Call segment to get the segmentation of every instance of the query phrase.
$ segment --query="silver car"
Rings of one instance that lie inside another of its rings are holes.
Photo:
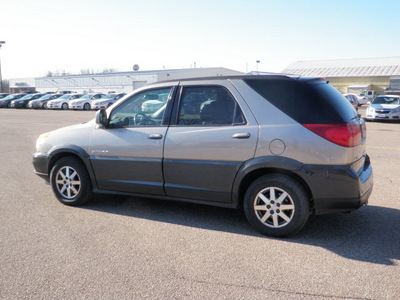
[[[27,107],[36,109],[41,108],[46,109],[47,107],[48,102],[54,99],[56,99],[60,97],[62,95],[58,94],[46,94],[41,97],[37,99],[29,101]]]
[[[115,93],[111,94],[108,94],[104,97],[102,99],[93,101],[92,104],[92,108],[93,110],[97,110],[103,108],[107,108],[114,104],[117,101],[127,94],[123,93],[113,94]]]
[[[69,108],[75,110],[88,110],[92,109],[92,103],[96,100],[102,99],[107,95],[100,93],[88,93],[90,94],[86,94],[79,98],[71,101],[69,104]]]
[[[366,111],[366,116],[367,120],[377,120],[375,119],[384,120],[400,120],[400,101],[399,103],[400,96],[396,95],[382,95],[376,97],[371,103],[368,107]]]
[[[92,199],[93,193],[119,194],[185,201],[232,208],[242,208],[250,224],[262,234],[280,237],[292,235],[301,229],[310,215],[352,211],[367,204],[373,185],[372,168],[366,150],[366,125],[344,97],[323,79],[265,75],[251,76],[240,76],[191,79],[158,83],[136,90],[108,109],[100,109],[92,121],[48,132],[38,137],[33,162],[35,173],[50,182],[56,198],[65,205],[81,205]],[[155,111],[141,110],[142,104],[151,99],[162,102]]]
[[[85,95],[83,94],[65,94],[60,97],[56,99],[52,100],[47,103],[47,108],[50,109],[57,109],[68,110],[69,108],[69,103],[73,100],[78,99],[83,96]]]

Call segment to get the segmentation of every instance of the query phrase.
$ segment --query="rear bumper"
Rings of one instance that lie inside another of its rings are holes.
[[[351,165],[343,166],[303,166],[302,171],[302,176],[306,181],[309,186],[313,196],[315,213],[316,215],[340,212],[347,212],[358,209],[362,206],[367,204],[373,188],[373,175],[372,168],[368,155]]]

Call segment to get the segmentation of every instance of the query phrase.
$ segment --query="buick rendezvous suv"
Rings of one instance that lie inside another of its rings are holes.
[[[118,194],[192,202],[232,208],[242,208],[249,223],[262,234],[281,237],[293,234],[301,229],[310,215],[352,211],[366,205],[373,186],[372,168],[366,150],[366,126],[349,102],[323,79],[275,75],[239,76],[190,79],[153,84],[137,90],[126,96],[107,109],[100,110],[92,121],[42,134],[36,142],[37,152],[32,156],[35,173],[50,182],[56,198],[64,204],[75,206],[84,204],[92,198],[93,193]]]

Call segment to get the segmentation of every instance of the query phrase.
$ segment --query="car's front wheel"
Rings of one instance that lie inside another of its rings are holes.
[[[57,199],[64,204],[72,206],[82,205],[92,199],[92,187],[89,175],[83,164],[75,157],[68,156],[60,159],[54,164],[50,174],[51,184],[53,191]]]
[[[261,233],[265,235],[277,237],[283,237],[291,235],[297,232],[303,227],[307,220],[310,213],[310,203],[304,188],[296,181],[288,176],[280,174],[272,174],[260,177],[251,184],[247,190],[244,200],[244,211],[247,219],[252,226]]]
[[[67,103],[63,103],[61,107],[63,111],[64,110],[68,110],[68,104]]]
[[[86,110],[90,110],[90,108],[91,108],[89,103],[85,103],[83,107],[85,111]]]

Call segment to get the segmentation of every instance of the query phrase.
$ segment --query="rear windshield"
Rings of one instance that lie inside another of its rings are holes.
[[[343,96],[333,87],[324,81],[299,80],[293,79],[245,79],[245,82],[265,99],[292,118],[301,124],[332,124],[347,123],[357,117],[357,113]]]

